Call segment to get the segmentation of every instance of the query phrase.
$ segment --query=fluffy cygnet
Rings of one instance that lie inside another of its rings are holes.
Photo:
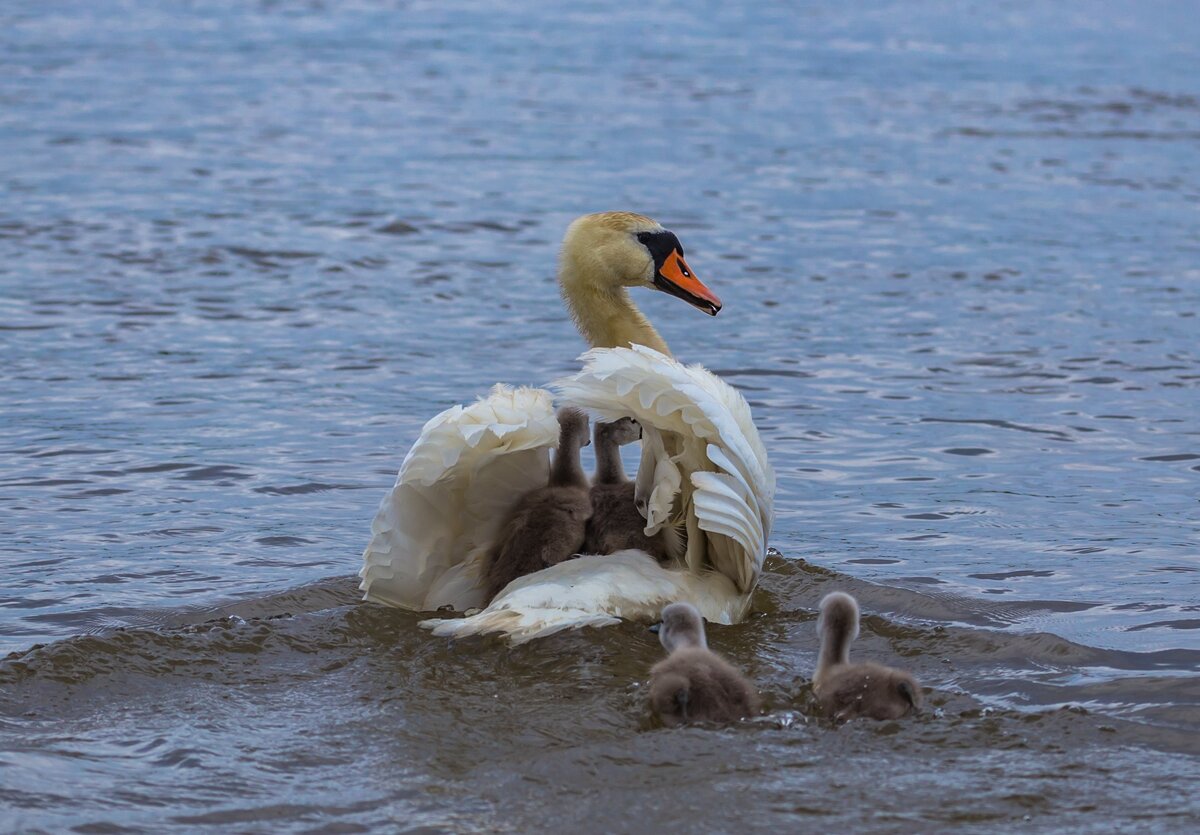
[[[588,417],[580,410],[570,407],[559,409],[560,439],[548,485],[525,494],[518,501],[501,529],[496,545],[489,558],[487,572],[487,595],[489,600],[514,579],[564,561],[581,552],[587,523],[592,514],[589,484],[580,462],[580,448],[588,444]]]
[[[626,549],[641,549],[662,562],[675,555],[678,534],[673,528],[667,527],[650,537],[645,534],[646,521],[635,505],[635,484],[626,478],[620,454],[620,447],[641,438],[641,427],[634,419],[626,417],[613,422],[596,424],[594,432],[596,465],[591,492],[593,514],[588,523],[583,551],[590,554],[609,554]]]
[[[859,610],[854,597],[841,592],[834,592],[824,597],[820,604],[820,615],[817,627],[822,641],[814,683],[814,691],[825,712],[839,721],[862,716],[882,720],[900,718],[920,708],[921,688],[913,676],[906,672],[874,663],[850,663],[848,657],[849,645],[859,633]]]
[[[664,607],[658,628],[660,641],[669,654],[667,658],[654,666],[651,671],[649,698],[651,710],[665,725],[674,726],[694,722],[728,723],[758,713],[760,703],[758,695],[749,681],[729,663],[707,648],[703,621],[698,611],[690,604],[679,602]]]

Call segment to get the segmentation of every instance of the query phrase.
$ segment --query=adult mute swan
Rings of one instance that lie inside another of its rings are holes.
[[[583,370],[551,385],[567,403],[589,409],[608,422],[631,416],[642,425],[643,453],[636,482],[639,509],[644,510],[648,537],[672,525],[686,532],[686,550],[675,563],[663,566],[643,551],[630,549],[607,555],[584,555],[513,580],[489,602],[486,598],[486,558],[516,498],[549,482],[549,451],[557,441],[558,427],[550,391],[499,385],[473,405],[451,407],[429,421],[405,458],[395,484],[374,519],[361,573],[364,599],[417,611],[478,611],[466,617],[428,620],[421,623],[443,637],[502,632],[514,644],[567,628],[613,624],[623,618],[653,620],[669,602],[690,601],[707,620],[728,624],[743,619],[759,575],[773,515],[774,475],[744,399],[735,389],[699,366],[686,367],[671,358],[664,340],[629,298],[627,287],[649,287],[677,296],[713,316],[722,308],[719,299],[692,274],[676,236],[649,218],[625,211],[586,215],[571,223],[563,242],[558,278],[565,306],[592,350],[583,355]]]

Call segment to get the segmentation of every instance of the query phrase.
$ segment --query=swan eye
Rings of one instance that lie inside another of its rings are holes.
[[[644,232],[637,235],[638,240],[644,245],[654,259],[655,273],[653,284],[658,289],[680,298],[711,315],[716,315],[722,307],[718,297],[692,274],[684,258],[683,248],[673,233],[664,230],[656,232]]]
[[[637,235],[637,239],[649,251],[657,269],[661,268],[671,254],[676,251],[682,256],[684,255],[683,247],[672,232],[664,230],[656,232],[642,232]]]

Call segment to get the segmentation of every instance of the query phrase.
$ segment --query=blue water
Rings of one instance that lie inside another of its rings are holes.
[[[636,297],[680,358],[709,366],[747,394],[780,479],[773,544],[783,555],[911,596],[878,598],[880,615],[913,628],[980,628],[1015,638],[1049,632],[1096,653],[1049,672],[1049,684],[1115,686],[1153,673],[1185,682],[1178,693],[1096,696],[1093,707],[1124,715],[1154,703],[1166,722],[1195,730],[1200,639],[1200,26],[1193,3],[954,4],[945,2],[677,4],[300,3],[8,0],[0,13],[0,647],[8,652],[125,627],[154,630],[183,613],[281,594],[355,573],[373,513],[425,419],[502,381],[541,384],[572,370],[583,345],[561,308],[553,278],[558,240],[570,219],[589,210],[632,209],[654,216],[682,238],[691,265],[726,304],[713,320],[662,294]],[[926,679],[1002,705],[1060,705],[1063,694],[1013,696],[1009,678],[974,684],[929,672]],[[811,602],[782,596],[782,610],[811,611]]]

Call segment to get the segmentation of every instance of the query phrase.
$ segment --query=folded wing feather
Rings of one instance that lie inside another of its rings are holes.
[[[695,574],[688,571],[663,569],[654,558],[639,550],[623,550],[607,556],[590,555],[563,562],[511,582],[485,610],[466,618],[426,620],[420,624],[439,636],[461,638],[479,634],[502,633],[512,643],[520,643],[570,628],[612,625],[622,619],[645,620],[657,619],[666,604],[679,600],[694,601],[704,617],[712,622],[730,624],[742,618],[746,603],[727,578],[713,573]]]
[[[372,524],[372,537],[364,552],[360,587],[368,600],[418,611],[431,611],[447,605],[458,610],[484,605],[482,563],[498,528],[515,497],[548,483],[550,449],[557,444],[558,432],[551,395],[546,390],[497,386],[484,398],[466,407],[455,406],[430,419],[402,464],[395,486],[385,497]]]

